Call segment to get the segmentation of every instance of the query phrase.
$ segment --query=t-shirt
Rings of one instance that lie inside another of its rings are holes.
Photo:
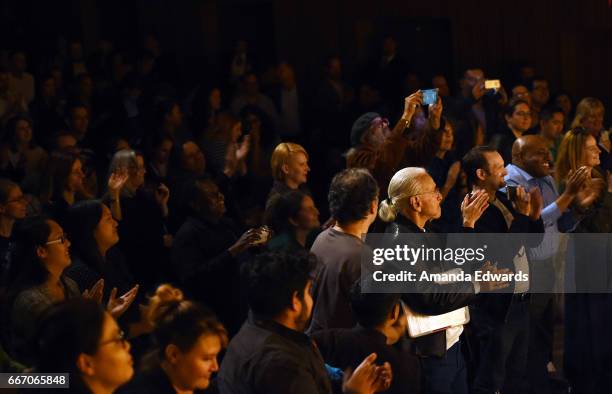
[[[317,257],[318,263],[317,272],[313,286],[314,305],[311,325],[308,331],[313,332],[323,329],[338,328],[351,328],[356,324],[350,308],[350,292],[353,285],[360,277],[362,247],[367,247],[362,240],[354,236],[330,228],[319,234],[310,251]]]

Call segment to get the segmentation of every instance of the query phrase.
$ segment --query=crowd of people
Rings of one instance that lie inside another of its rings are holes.
[[[137,52],[127,54],[106,45],[86,56],[80,40],[73,40],[67,52],[29,65],[26,51],[14,50],[0,66],[0,260],[1,372],[70,372],[70,391],[77,393],[434,393],[553,393],[560,381],[577,393],[606,392],[612,349],[605,339],[612,328],[608,318],[612,305],[606,294],[576,294],[554,297],[554,259],[571,248],[573,269],[578,275],[590,251],[558,243],[560,233],[610,233],[612,222],[612,161],[609,133],[604,127],[604,104],[596,98],[584,97],[575,106],[572,95],[560,90],[553,97],[549,81],[528,65],[498,88],[485,89],[485,71],[477,66],[466,68],[454,96],[445,75],[417,76],[399,54],[394,37],[385,38],[380,56],[355,80],[344,79],[341,57],[328,57],[317,85],[303,86],[289,61],[263,70],[245,41],[240,41],[220,77],[178,87],[176,70],[155,36],[149,35]],[[531,233],[534,244],[502,244],[516,259],[482,268],[493,273],[530,272],[534,281],[550,286],[534,294],[526,282],[423,283],[411,294],[381,294],[362,292],[361,263],[367,233],[407,234],[424,233]],[[416,338],[408,336],[406,313],[441,314],[464,307],[470,308],[471,322]],[[553,364],[554,326],[564,325],[564,364]],[[438,101],[424,104],[425,88],[436,88]]]

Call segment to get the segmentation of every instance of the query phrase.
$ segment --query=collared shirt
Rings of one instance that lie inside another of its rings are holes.
[[[319,351],[310,338],[303,333],[293,330],[271,320],[264,319],[251,314],[238,333],[230,342],[218,375],[218,379],[220,392],[230,394],[254,394],[258,393],[277,394],[331,394],[332,390],[323,359]]]
[[[535,187],[539,188],[543,199],[544,207],[541,214],[545,229],[544,237],[541,244],[536,248],[531,248],[527,251],[530,258],[536,261],[546,260],[554,256],[558,249],[559,245],[559,237],[560,231],[558,223],[562,217],[568,228],[575,226],[575,222],[570,212],[563,213],[559,208],[556,201],[559,196],[554,180],[551,176],[536,178],[514,164],[509,164],[506,168],[509,174],[504,178],[508,185],[522,186],[527,192]]]

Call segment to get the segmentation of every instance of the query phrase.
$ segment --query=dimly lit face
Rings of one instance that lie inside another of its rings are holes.
[[[438,89],[438,95],[441,97],[446,97],[450,96],[450,92],[447,81],[445,77],[441,75],[437,75],[439,76],[435,76],[432,80],[432,84],[434,88]]]
[[[183,113],[178,105],[174,105],[170,111],[166,116],[166,123],[171,126],[177,128],[181,126],[183,117]]]
[[[546,80],[534,80],[532,87],[532,99],[534,103],[540,107],[546,105],[550,97],[550,93],[548,83]]]
[[[514,100],[523,100],[530,104],[532,99],[531,94],[527,87],[523,85],[516,85],[512,90],[512,95],[511,99]]]
[[[443,133],[441,138],[440,147],[439,149],[445,151],[450,151],[452,148],[454,140],[454,132],[450,123],[446,122]]]
[[[16,143],[21,144],[26,144],[31,142],[32,138],[32,128],[30,122],[26,120],[19,120],[16,125],[15,133],[15,137]]]
[[[79,135],[84,136],[87,132],[89,120],[89,114],[87,108],[83,107],[77,107],[72,109],[72,126],[74,131]]]
[[[505,182],[504,178],[507,174],[507,170],[505,169],[504,160],[498,152],[485,152],[484,154],[487,164],[487,168],[483,169],[484,176],[484,180],[481,181],[484,188],[489,191],[495,191],[505,187]]]
[[[250,74],[245,78],[244,87],[245,91],[247,95],[257,95],[259,92],[259,88],[257,78],[254,74]]]
[[[600,159],[599,154],[600,156],[601,151],[598,147],[595,138],[591,136],[588,136],[584,145],[582,153],[582,158],[580,166],[594,167],[600,164]]]
[[[282,169],[285,175],[285,179],[290,181],[295,184],[300,185],[307,182],[307,177],[310,170],[308,163],[308,159],[306,155],[302,152],[295,152],[290,154],[288,161],[283,167]]]
[[[157,149],[155,153],[155,158],[157,162],[162,163],[167,163],[169,159],[172,150],[173,144],[172,140],[166,139],[160,145]]]
[[[484,74],[483,70],[479,69],[470,69],[465,72],[465,77],[464,79],[466,84],[470,89],[474,87],[477,83],[481,83],[484,79]]]
[[[566,95],[565,94],[558,96],[556,99],[556,105],[557,105],[562,109],[567,117],[570,113],[572,108],[572,104],[570,98]]]
[[[221,91],[217,88],[215,88],[211,90],[209,97],[209,104],[211,108],[215,110],[219,110],[221,107]]]
[[[327,69],[328,73],[331,79],[338,80],[341,78],[342,72],[342,67],[341,62],[339,58],[333,58],[329,61]]]
[[[56,96],[56,86],[55,79],[53,78],[49,78],[45,80],[44,79],[43,84],[41,90],[43,97],[51,98]]]
[[[47,220],[46,222],[49,227],[50,233],[45,245],[38,246],[37,254],[41,261],[49,271],[54,271],[61,272],[70,265],[71,261],[69,250],[71,243],[67,238],[61,226],[56,222],[52,220]]]
[[[134,373],[132,357],[130,353],[130,344],[124,337],[120,328],[113,317],[106,311],[102,330],[102,334],[97,351],[94,355],[87,356],[90,360],[92,368],[91,372],[92,376],[86,376],[87,380],[91,380],[106,388],[111,392],[131,379]]]
[[[552,156],[543,138],[531,138],[523,147],[522,154],[521,152],[519,166],[529,174],[537,178],[544,177],[550,175],[551,169],[550,163],[552,162]]]
[[[385,136],[389,133],[389,124],[388,120],[378,117],[373,120],[367,133],[364,138],[366,143],[372,147],[376,149],[382,146],[385,140]]]
[[[183,151],[182,158],[183,168],[186,170],[200,175],[204,174],[205,168],[205,158],[203,153],[200,149],[198,145],[190,141],[183,144]]]
[[[172,382],[174,386],[186,391],[197,390],[204,390],[209,386],[212,375],[218,371],[219,367],[217,357],[222,348],[221,340],[218,335],[212,334],[202,334],[190,350],[185,352],[177,351],[176,357],[172,362],[173,369],[176,377],[177,382]]]
[[[26,58],[24,53],[20,52],[14,54],[12,58],[14,70],[17,72],[25,72],[27,67]]]
[[[201,206],[204,210],[208,210],[212,217],[221,218],[224,214],[226,209],[224,201],[224,196],[219,190],[218,186],[213,182],[205,181],[207,182],[200,182],[200,194]]]
[[[77,159],[73,164],[71,171],[69,175],[66,183],[66,187],[67,191],[71,192],[75,192],[83,189],[83,180],[85,176],[84,171],[83,173],[82,165],[81,161]]]
[[[594,137],[598,137],[601,132],[603,128],[604,112],[603,108],[598,110],[592,111],[592,113],[587,116],[583,118],[581,123],[584,128]]]
[[[306,231],[315,229],[320,226],[319,217],[319,212],[310,196],[306,195],[302,201],[301,207],[295,218],[293,219],[297,228],[301,229]]]
[[[396,42],[393,38],[389,37],[387,37],[383,42],[383,55],[386,56],[391,56],[395,54],[396,52],[397,46]]]
[[[25,218],[27,211],[27,202],[19,186],[14,186],[8,193],[7,200],[4,204],[0,204],[0,214],[8,218],[16,220]]]
[[[552,118],[548,120],[541,120],[540,124],[541,128],[541,133],[544,137],[548,139],[553,140],[559,137],[563,131],[564,123],[564,114],[559,112],[553,114]]]
[[[521,104],[516,105],[513,112],[511,116],[506,115],[506,119],[508,126],[511,130],[517,131],[521,134],[525,132],[530,128],[531,122],[531,111],[528,105],[524,103],[519,103]]]
[[[137,154],[135,162],[136,162],[134,166],[129,168],[129,181],[134,189],[138,188],[144,184],[145,180],[146,169],[143,157]]]
[[[102,215],[94,231],[94,238],[96,242],[100,249],[106,250],[115,245],[119,241],[119,237],[117,229],[117,221],[113,218],[109,208],[103,204],[102,207]]]

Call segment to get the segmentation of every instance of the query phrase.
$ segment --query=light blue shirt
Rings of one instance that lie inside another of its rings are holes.
[[[542,242],[537,248],[529,249],[528,254],[532,260],[544,260],[550,258],[557,252],[559,245],[559,233],[571,230],[577,224],[575,219],[569,210],[565,212],[561,212],[556,202],[559,195],[552,176],[548,176],[537,178],[532,176],[514,164],[509,164],[505,167],[508,173],[504,178],[507,185],[521,186],[527,191],[531,191],[535,186],[539,188],[543,199],[544,207],[541,214],[545,229],[545,233]]]

